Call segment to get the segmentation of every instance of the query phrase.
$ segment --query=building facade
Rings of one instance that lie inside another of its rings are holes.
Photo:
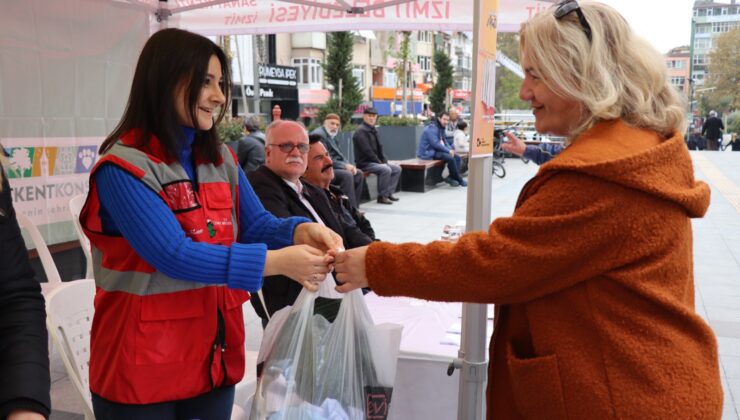
[[[253,40],[253,36],[244,35],[236,36],[231,44],[232,55],[235,59],[233,67],[235,74],[234,100],[232,104],[234,116],[253,112],[254,93],[253,72],[255,60],[262,65],[277,66],[287,72],[289,67],[295,75],[295,79],[290,85],[297,93],[293,96],[283,89],[272,89],[273,94],[280,91],[283,96],[272,98],[261,97],[260,112],[267,116],[274,105],[280,105],[284,118],[301,119],[307,123],[318,114],[319,107],[327,102],[334,87],[327,84],[322,66],[326,58],[327,34],[318,32],[258,36]],[[449,56],[455,70],[453,90],[449,94],[454,106],[462,106],[469,100],[472,87],[472,63],[473,53],[472,38],[470,34],[451,32],[415,31],[410,34],[410,54],[407,69],[407,80],[406,93],[408,114],[423,114],[427,108],[427,94],[436,79],[433,58],[435,48],[444,50]],[[397,53],[403,36],[400,32],[354,30],[355,39],[353,49],[352,72],[363,94],[363,103],[356,112],[361,113],[362,108],[373,105],[384,115],[401,114],[404,88],[397,82],[399,78]],[[241,90],[241,85],[245,85],[244,96]],[[247,98],[246,109],[242,96]],[[260,86],[260,92],[266,91],[264,86]]]
[[[671,49],[665,56],[665,60],[668,71],[668,76],[672,86],[673,86],[688,99],[690,83],[690,50],[689,46],[682,46]]]
[[[705,84],[710,62],[709,54],[714,50],[716,38],[724,33],[740,27],[740,5],[736,4],[736,0],[732,0],[728,3],[720,3],[709,0],[698,0],[694,2],[692,24],[692,34],[690,50],[691,58],[691,79],[694,90],[709,88]]]

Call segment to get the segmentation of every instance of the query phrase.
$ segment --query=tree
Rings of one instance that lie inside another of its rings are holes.
[[[333,86],[332,96],[319,111],[319,117],[322,121],[328,113],[337,113],[344,124],[348,123],[358,106],[362,101],[362,93],[357,82],[352,73],[352,67],[354,36],[349,32],[335,32],[328,35],[327,52],[326,59],[322,66],[324,70],[326,81]]]
[[[398,60],[400,60],[400,66],[397,64],[395,68],[397,75],[397,82],[402,91],[402,116],[407,117],[407,93],[406,89],[407,87],[408,65],[410,58],[410,39],[411,31],[402,31],[402,38],[397,55]]]
[[[519,99],[519,90],[522,82],[521,78],[506,68],[502,66],[497,68],[496,75],[496,87],[495,100],[496,108],[501,110],[506,109],[530,109],[529,105]],[[497,49],[516,62],[520,62],[518,54],[519,36],[515,33],[497,33]]]
[[[727,133],[736,133],[740,136],[740,111],[733,111],[727,118],[726,130],[724,131]]]
[[[709,54],[710,62],[708,70],[708,75],[705,81],[705,85],[716,89],[706,93],[707,98],[710,105],[714,105],[718,111],[726,112],[740,108],[740,77],[738,69],[740,66],[740,28],[725,33],[716,38],[716,48]]]
[[[437,79],[431,90],[429,99],[431,110],[437,115],[441,112],[445,111],[446,107],[446,98],[448,89],[452,87],[453,83],[453,68],[449,57],[442,49],[435,49],[433,56],[433,62],[434,68],[437,74]]]

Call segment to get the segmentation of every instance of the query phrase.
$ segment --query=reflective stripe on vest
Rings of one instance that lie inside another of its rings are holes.
[[[103,164],[114,164],[131,174],[160,196],[176,217],[186,235],[194,241],[230,246],[238,237],[238,168],[235,157],[227,146],[221,146],[221,158],[217,164],[201,161],[196,157],[195,171],[199,188],[196,192],[187,174],[178,162],[168,162],[163,156],[149,153],[161,149],[156,138],[152,138],[147,149],[128,146],[123,140],[113,146],[98,162],[91,172],[89,195],[80,217],[80,222],[91,242],[97,291],[91,339],[90,386],[92,392],[114,402],[128,404],[145,404],[185,399],[205,393],[216,387],[234,384],[243,378],[244,370],[244,337],[242,305],[249,297],[248,293],[217,285],[174,279],[157,270],[142,259],[122,236],[104,233],[99,215],[100,207],[94,173]]]

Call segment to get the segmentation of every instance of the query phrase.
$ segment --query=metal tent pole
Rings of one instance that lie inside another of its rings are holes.
[[[464,303],[462,313],[461,347],[459,353],[459,359],[454,362],[454,366],[461,369],[458,405],[458,420],[479,420],[484,418],[485,392],[484,383],[487,377],[486,345],[487,305]],[[469,171],[469,183],[467,199],[466,231],[487,231],[491,218],[491,201],[492,157],[491,153],[481,153],[477,156],[471,152]],[[483,22],[496,22],[498,7],[498,0],[474,0],[474,51],[472,100],[474,104],[480,103],[490,92],[491,86],[486,85],[487,75],[485,71],[479,71],[479,61],[487,58],[480,53],[491,54],[481,49],[489,48],[481,45],[481,34],[487,32],[480,27]],[[473,124],[470,133],[493,133],[489,126],[475,128]],[[492,16],[482,16],[481,1],[486,2],[485,7]],[[481,115],[473,115],[472,123],[480,124],[483,119]],[[471,151],[481,152],[475,146]]]

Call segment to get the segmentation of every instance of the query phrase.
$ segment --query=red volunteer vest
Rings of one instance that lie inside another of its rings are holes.
[[[158,140],[154,136],[144,148],[136,145],[132,134],[128,133],[102,157],[91,172],[89,194],[79,220],[91,243],[96,284],[95,309],[91,333],[90,386],[92,392],[111,401],[128,404],[146,404],[190,398],[220,387],[238,383],[244,375],[244,331],[242,304],[250,298],[247,292],[219,286],[170,278],[141,259],[123,237],[104,233],[99,215],[100,206],[94,174],[102,164],[114,164],[130,173],[158,194],[174,214],[186,235],[194,241],[230,246],[238,237],[238,168],[235,157],[228,147],[222,145],[220,161],[215,164],[196,158],[195,166],[199,187],[197,192],[179,162],[168,160]]]

